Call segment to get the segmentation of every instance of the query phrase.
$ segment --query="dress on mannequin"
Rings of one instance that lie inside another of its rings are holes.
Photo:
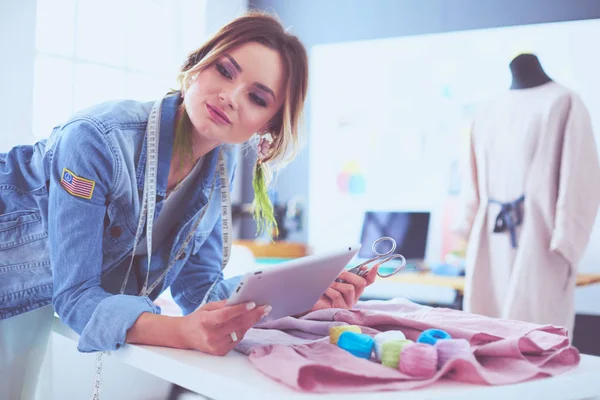
[[[465,214],[458,232],[468,240],[464,302],[465,311],[490,316],[567,327],[571,336],[574,324],[574,294],[578,264],[587,245],[600,202],[600,169],[597,150],[589,114],[583,102],[576,93],[548,78],[535,54],[517,56],[510,64],[513,80],[510,90],[482,107],[474,119],[471,132],[470,171],[464,187]]]

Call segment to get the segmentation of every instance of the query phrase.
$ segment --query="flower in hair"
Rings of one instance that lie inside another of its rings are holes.
[[[271,150],[271,146],[273,142],[273,138],[271,134],[270,133],[266,133],[266,134],[260,136],[260,139],[257,146],[258,160],[261,161],[263,160],[270,154]]]

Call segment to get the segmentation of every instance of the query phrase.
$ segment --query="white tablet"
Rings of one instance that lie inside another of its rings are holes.
[[[227,301],[227,305],[233,305],[253,301],[259,306],[267,304],[272,305],[272,311],[261,322],[273,320],[287,316],[296,315],[309,311],[349,263],[360,248],[360,245],[347,247],[343,250],[316,255],[307,256],[282,263],[278,265],[245,274],[233,294]]]

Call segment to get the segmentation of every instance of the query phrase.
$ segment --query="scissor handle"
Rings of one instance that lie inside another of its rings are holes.
[[[406,260],[404,256],[400,254],[393,254],[393,255],[387,258],[383,261],[376,265],[378,265],[378,266],[393,259],[397,258],[401,258],[401,265],[397,268],[395,269],[391,272],[386,274],[382,274],[379,270],[377,272],[378,276],[382,277],[383,278],[389,277],[394,275],[404,268],[406,265]]]
[[[389,237],[385,236],[387,237],[382,237],[376,240],[375,241],[372,246],[372,251],[379,256],[386,256],[394,253],[395,250],[397,245],[395,240],[393,238]],[[387,241],[391,242],[391,249],[384,253],[379,252],[377,249],[377,244],[378,244],[383,241]]]
[[[375,262],[374,267],[378,267],[383,264],[394,259],[398,258],[402,259],[401,265],[389,274],[383,274],[378,271],[377,275],[383,278],[391,276],[395,274],[405,267],[406,263],[405,257],[400,254],[393,254],[396,248],[396,243],[394,239],[390,237],[383,237],[376,240],[372,245],[372,249],[376,256],[348,270],[350,272],[364,277],[369,272],[372,267],[361,269],[363,267]],[[383,241],[389,241],[392,245],[391,249],[384,253],[379,252],[377,249],[377,244]]]

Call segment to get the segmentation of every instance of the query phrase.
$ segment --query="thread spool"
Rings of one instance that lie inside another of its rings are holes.
[[[373,338],[365,334],[352,332],[350,331],[344,331],[339,337],[337,345],[341,348],[349,352],[357,357],[368,359],[370,358],[373,350],[374,344]]]
[[[329,329],[330,341],[331,344],[337,344],[339,339],[339,338],[343,332],[347,332],[362,333],[361,329],[359,326],[353,325],[342,325],[340,326],[336,326],[332,327]]]
[[[417,340],[418,343],[423,343],[431,345],[435,345],[436,341],[443,340],[451,339],[451,336],[446,332],[442,330],[436,329],[427,329],[420,334]]]
[[[434,375],[437,369],[438,361],[438,353],[435,347],[424,343],[415,343],[406,346],[402,352],[399,367],[400,371],[411,376],[424,378],[428,378]]]
[[[450,339],[448,340],[441,340],[437,342],[434,346],[438,354],[438,368],[442,368],[444,364],[452,359],[461,358],[466,358],[472,354],[471,346],[468,340],[464,339]]]
[[[382,332],[374,336],[375,346],[375,352],[377,361],[381,361],[382,344],[388,341],[397,340],[406,340],[405,334],[402,331],[394,330],[391,331]]]
[[[410,340],[404,339],[406,340],[395,340],[387,341],[382,344],[381,359],[381,363],[386,366],[397,369],[399,366],[401,354],[404,348],[408,345],[414,343]]]

